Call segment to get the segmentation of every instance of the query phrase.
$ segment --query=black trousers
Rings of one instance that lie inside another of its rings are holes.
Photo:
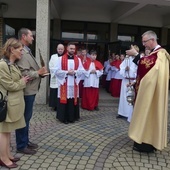
[[[58,95],[57,97],[58,93],[58,89],[56,88],[50,88],[50,92],[49,103],[49,107],[57,107],[57,99]]]
[[[110,82],[112,81],[106,81],[105,84],[105,88],[108,93],[110,93],[109,89],[110,87]]]

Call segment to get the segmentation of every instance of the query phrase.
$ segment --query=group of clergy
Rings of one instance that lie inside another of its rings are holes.
[[[105,87],[107,92],[109,93],[114,97],[120,97],[121,82],[123,77],[122,76],[120,73],[120,65],[124,59],[125,57],[124,53],[119,55],[119,54],[112,53],[108,60],[104,62],[104,72],[103,79],[102,83],[104,84],[103,86]]]
[[[133,85],[136,81],[137,69],[137,65],[133,62],[134,56],[130,56],[122,54],[116,54],[113,52],[107,61],[104,62],[104,67],[103,82],[103,86],[106,90],[109,93],[114,97],[119,98],[119,100],[118,113],[117,118],[123,118],[127,119],[128,122],[130,122],[132,115],[133,109],[133,105],[129,103],[128,104],[127,97],[128,89],[129,87],[133,88]],[[134,45],[133,47],[139,52],[139,50],[138,46]],[[144,54],[141,52],[140,56],[142,57]]]
[[[138,47],[132,46],[131,49],[126,51],[126,56],[124,60],[114,54],[104,65],[104,77],[106,77],[106,88],[110,93],[110,90],[114,90],[111,94],[116,97],[120,97],[118,112],[118,116],[126,117],[130,124],[128,134],[130,138],[134,141],[133,150],[140,152],[152,152],[164,149],[167,145],[168,101],[169,66],[170,56],[165,49],[162,48],[157,42],[157,36],[155,32],[151,31],[148,31],[142,34],[142,42],[145,48],[150,50],[150,54],[141,58]],[[97,55],[96,51],[91,51],[90,55],[87,55],[86,49],[82,50],[79,55],[75,55],[76,47],[74,43],[68,43],[66,52],[64,54],[64,47],[61,43],[57,48],[57,54],[50,59],[49,66],[51,75],[50,86],[50,101],[49,105],[57,110],[56,118],[65,123],[72,123],[80,119],[79,106],[79,90],[80,88],[81,108],[89,110],[98,110],[99,90],[99,79],[103,73],[103,66],[100,62],[96,60]],[[134,85],[136,94],[134,104],[134,106],[128,104],[126,98],[126,94],[128,87]],[[63,48],[59,53],[59,46]],[[117,88],[113,87],[117,84]],[[110,80],[110,87],[108,84]]]
[[[94,50],[90,51],[90,54],[87,53],[87,49],[82,49],[77,50],[77,55],[76,52],[76,47],[74,43],[68,43],[66,51],[63,45],[59,44],[57,47],[57,53],[51,56],[49,63],[49,67],[51,75],[50,80],[50,93],[49,106],[56,110],[56,118],[60,121],[66,124],[70,123],[74,123],[74,122],[79,120],[80,116],[79,102],[79,98],[81,98],[81,107],[88,110],[92,111],[94,110],[99,111],[98,105],[99,99],[99,80],[103,73],[103,66],[100,62],[96,60],[97,56],[97,52]]]

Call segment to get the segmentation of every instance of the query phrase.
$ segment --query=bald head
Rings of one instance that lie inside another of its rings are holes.
[[[57,52],[59,55],[63,55],[64,51],[64,45],[62,44],[58,44],[57,48]]]

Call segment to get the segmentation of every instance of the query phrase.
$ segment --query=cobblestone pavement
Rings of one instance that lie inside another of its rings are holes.
[[[12,136],[12,151],[17,156],[21,156],[21,159],[18,163],[19,167],[15,169],[24,170],[99,170],[170,170],[170,143],[165,150],[149,154],[136,152],[132,150],[133,141],[129,139],[127,133],[129,124],[126,120],[120,119],[116,119],[118,103],[118,99],[113,98],[108,94],[103,91],[100,97],[99,111],[91,111],[81,110],[81,117],[79,121],[72,124],[68,124],[66,125],[61,123],[55,119],[55,113],[46,105],[35,105],[33,118],[31,119],[30,132],[31,141],[39,144],[39,147],[35,155],[30,155],[16,154],[15,149],[15,136],[13,132]],[[5,168],[0,168],[1,169],[7,169]]]

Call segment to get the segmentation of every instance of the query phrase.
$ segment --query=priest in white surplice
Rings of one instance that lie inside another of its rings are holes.
[[[61,57],[64,53],[64,51],[65,49],[63,44],[58,44],[57,49],[57,53],[52,55],[50,59],[49,64],[50,76],[51,74],[50,79],[50,90],[49,103],[49,107],[52,107],[56,112],[57,108],[57,101],[58,87],[57,78],[56,80],[55,72],[53,72],[53,67],[55,66],[56,62],[58,59],[58,57]]]
[[[72,123],[75,121],[79,120],[80,116],[79,111],[79,90],[78,86],[81,79],[81,75],[84,74],[84,68],[82,65],[80,58],[74,55],[75,53],[76,48],[74,43],[69,43],[67,46],[67,53],[65,54],[57,60],[56,65],[56,77],[59,84],[58,90],[58,94],[59,102],[57,112],[57,118],[62,122],[66,124],[68,123]]]
[[[118,114],[117,118],[128,118],[126,119],[130,122],[133,110],[133,105],[129,105],[126,98],[128,89],[127,84],[128,86],[130,81],[130,83],[134,83],[134,82],[136,78],[137,69],[137,65],[134,63],[133,62],[134,57],[130,56],[128,58],[127,56],[121,64],[120,67],[120,73],[123,77],[121,87],[120,97],[119,101]]]

